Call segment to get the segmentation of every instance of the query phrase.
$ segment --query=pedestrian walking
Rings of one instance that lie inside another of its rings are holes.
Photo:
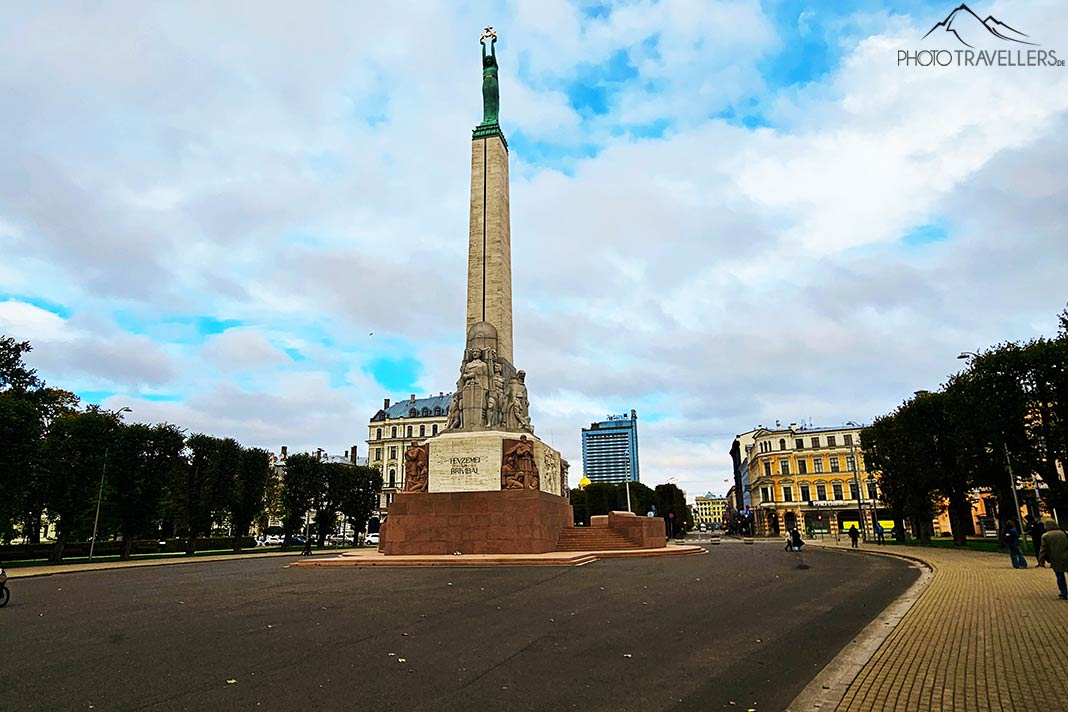
[[[851,548],[858,548],[858,542],[860,535],[856,525],[852,525],[848,532],[849,537],[851,540]]]
[[[877,543],[881,545],[885,544],[885,538],[884,540],[885,531],[884,527],[878,522],[875,522],[874,527]]]
[[[1038,558],[1040,567],[1044,567],[1048,563],[1054,571],[1059,592],[1059,599],[1068,599],[1068,585],[1066,585],[1066,571],[1068,571],[1068,533],[1053,520],[1048,519],[1043,522],[1044,533],[1041,539]]]
[[[793,551],[800,552],[802,547],[804,546],[804,542],[798,529],[794,528],[790,533],[791,543]]]
[[[1030,536],[1033,548],[1033,552],[1037,560],[1039,552],[1041,540],[1046,530],[1042,521],[1029,514],[1025,516],[1026,528],[1026,533]]]
[[[1019,546],[1020,534],[1016,527],[1015,520],[1006,520],[1004,538],[1006,545],[1008,546],[1013,568],[1027,568],[1026,560],[1020,550]]]
[[[300,556],[310,556],[312,553],[312,545],[310,535],[305,540],[303,549]]]

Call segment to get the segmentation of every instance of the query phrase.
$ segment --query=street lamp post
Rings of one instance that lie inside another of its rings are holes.
[[[850,451],[851,467],[857,494],[858,523],[860,526],[863,539],[867,542],[866,529],[863,518],[862,499],[862,494],[857,467],[857,462],[855,449],[855,445],[852,438],[850,438]],[[845,424],[860,427],[857,423],[850,421]]]
[[[97,536],[99,515],[102,502],[102,493],[105,479],[107,462],[110,449],[108,445],[105,450],[101,476],[98,491],[98,497],[94,519],[94,523],[88,560],[92,562]],[[133,412],[129,407],[124,407],[114,412],[115,416],[121,418],[121,414],[125,412]]]

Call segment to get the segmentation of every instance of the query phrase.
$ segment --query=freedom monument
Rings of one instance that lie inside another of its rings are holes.
[[[573,528],[573,515],[568,496],[567,464],[558,451],[537,437],[530,416],[525,372],[514,366],[513,341],[508,145],[499,123],[499,90],[495,32],[488,26],[481,36],[483,73],[483,120],[473,131],[471,147],[471,179],[465,348],[444,431],[438,435],[405,451],[405,490],[395,495],[382,530],[381,551],[387,555],[434,554],[514,554],[554,552],[563,531]],[[664,546],[662,520],[647,520],[627,514],[614,517],[613,526],[624,518],[634,546]]]

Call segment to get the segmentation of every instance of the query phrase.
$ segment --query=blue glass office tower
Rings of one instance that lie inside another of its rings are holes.
[[[610,416],[605,421],[592,423],[590,427],[582,429],[582,450],[584,475],[593,482],[606,482],[617,483],[627,481],[640,482],[639,473],[637,420],[636,411],[632,409],[629,414]]]

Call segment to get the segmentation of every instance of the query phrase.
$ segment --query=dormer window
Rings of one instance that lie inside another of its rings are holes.
[[[425,417],[429,416],[430,414],[429,408],[425,407],[423,407],[421,413],[422,416]]]
[[[413,408],[409,410],[409,416],[412,417],[417,417],[418,413],[417,409]]]

